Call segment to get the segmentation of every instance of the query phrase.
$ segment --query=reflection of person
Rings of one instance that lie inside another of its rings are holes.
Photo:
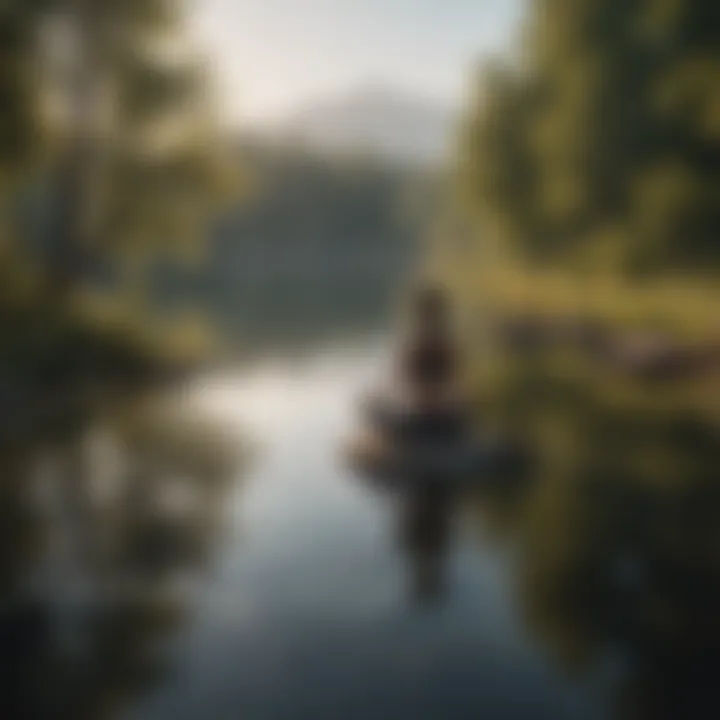
[[[423,286],[412,296],[408,330],[398,360],[398,378],[403,395],[413,410],[430,411],[445,408],[455,398],[458,358],[450,321],[450,310],[446,295],[440,288],[433,286]]]
[[[423,603],[431,603],[441,600],[445,591],[445,572],[454,506],[453,493],[444,489],[436,488],[404,494],[400,499],[400,513],[399,517],[400,543],[408,562],[412,594],[417,601]]]

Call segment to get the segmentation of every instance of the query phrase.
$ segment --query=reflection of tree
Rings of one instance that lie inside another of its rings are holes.
[[[3,687],[0,715],[10,718],[91,718],[115,716],[127,699],[155,685],[170,668],[163,641],[184,622],[191,598],[190,591],[212,558],[222,525],[222,509],[242,459],[210,426],[175,421],[173,427],[159,427],[160,416],[144,413],[128,415],[98,442],[85,438],[56,446],[44,468],[35,469],[37,453],[25,463],[17,459],[15,473],[4,474],[0,510],[3,522],[0,574],[0,670]]]
[[[517,379],[509,403],[520,411],[524,403],[529,417],[535,413],[542,427],[545,462],[540,471],[543,476],[526,516],[521,574],[527,621],[568,667],[578,670],[596,662],[611,660],[614,667],[624,668],[618,703],[625,716],[645,718],[711,717],[720,709],[714,690],[720,667],[720,544],[717,427],[705,412],[707,388],[664,388],[621,381],[618,377],[604,385],[601,378],[572,380],[572,374],[540,372],[538,367]]]
[[[135,604],[119,601],[113,606],[87,610],[78,623],[78,630],[87,636],[81,648],[70,649],[57,644],[57,621],[48,603],[37,600],[20,604],[3,618],[2,631],[3,716],[11,718],[87,718],[110,717],[132,696],[153,686],[161,677],[166,668],[157,648],[159,642],[180,623],[183,617],[180,605],[169,600],[153,603],[148,600]]]
[[[0,463],[0,598],[8,598],[21,581],[27,571],[27,567],[36,559],[41,541],[42,530],[26,501],[24,490],[25,477],[22,464],[14,458],[5,457]]]

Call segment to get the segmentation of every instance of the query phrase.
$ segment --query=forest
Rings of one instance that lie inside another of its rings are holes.
[[[1,217],[2,247],[0,305],[4,322],[0,390],[12,426],[22,426],[15,410],[32,417],[49,404],[40,398],[45,390],[64,397],[77,397],[93,384],[153,373],[170,358],[192,363],[205,342],[203,330],[193,323],[178,328],[142,322],[138,306],[141,269],[150,253],[168,249],[186,255],[199,245],[202,228],[218,207],[235,197],[240,184],[235,165],[225,162],[213,115],[211,93],[203,63],[182,45],[182,19],[174,2],[67,2],[6,2],[0,11],[2,124],[0,132],[0,176],[3,187]],[[99,279],[116,288],[112,293],[96,291]]]
[[[486,279],[499,301],[563,312],[573,304],[578,312],[606,315],[618,323],[659,324],[677,334],[717,332],[717,318],[713,309],[720,257],[717,236],[720,189],[720,106],[718,102],[720,18],[716,4],[705,0],[669,1],[581,0],[539,0],[531,4],[524,28],[522,50],[512,61],[495,61],[483,66],[467,116],[457,166],[459,203],[471,213],[486,256],[496,260]]]
[[[525,619],[535,635],[571,673],[591,672],[608,652],[629,663],[616,692],[616,711],[620,717],[699,717],[717,707],[707,677],[718,668],[718,633],[708,608],[717,601],[718,411],[720,356],[720,243],[718,239],[720,200],[720,6],[708,0],[535,0],[525,21],[522,47],[512,59],[483,66],[467,116],[456,167],[455,212],[464,231],[437,246],[438,267],[476,325],[482,317],[473,380],[485,424],[515,431],[535,448],[534,489],[514,520],[512,535],[523,546],[520,575]]]

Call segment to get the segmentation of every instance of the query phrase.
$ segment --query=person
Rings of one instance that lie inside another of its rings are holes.
[[[450,308],[445,292],[439,287],[432,285],[423,285],[411,296],[408,324],[398,357],[397,380],[406,405],[411,412],[428,413],[445,410],[456,402],[457,396],[458,353],[451,325]]]
[[[371,458],[387,458],[388,448],[396,448],[407,443],[423,443],[429,440],[456,440],[461,437],[467,426],[458,388],[459,365],[458,352],[452,327],[450,305],[445,292],[437,286],[425,284],[414,291],[409,300],[407,317],[398,350],[394,357],[391,378],[391,388],[366,395],[361,404],[369,423],[368,429],[352,446],[350,455],[361,466]]]

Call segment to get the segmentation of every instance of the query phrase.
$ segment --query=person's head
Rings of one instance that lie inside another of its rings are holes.
[[[443,289],[435,285],[424,285],[417,288],[412,295],[410,310],[412,320],[414,324],[424,327],[441,327],[447,324],[449,317],[449,304],[447,296]]]

